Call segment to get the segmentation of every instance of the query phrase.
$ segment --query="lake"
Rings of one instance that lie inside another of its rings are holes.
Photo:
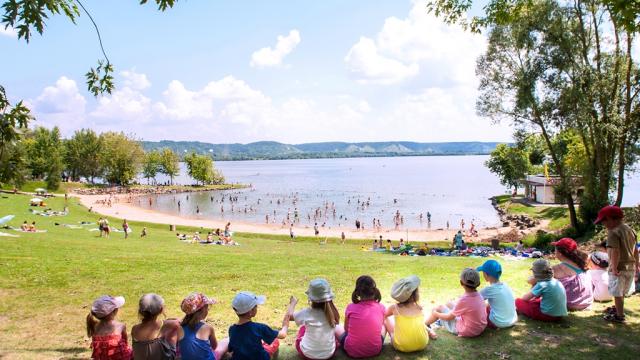
[[[353,227],[358,219],[367,230],[373,228],[373,218],[385,229],[394,228],[397,221],[401,229],[428,229],[427,212],[431,215],[431,228],[445,228],[448,221],[452,228],[458,228],[463,218],[467,228],[472,221],[479,227],[499,226],[499,219],[489,200],[491,196],[509,193],[501,183],[484,165],[489,156],[428,156],[413,157],[237,161],[216,162],[216,167],[225,175],[227,182],[249,184],[250,188],[239,190],[161,195],[153,196],[151,208],[158,211],[190,217],[248,221],[258,223],[268,223],[282,224],[283,220],[297,221],[302,225],[348,226]],[[639,180],[635,175],[626,182],[625,205],[637,204],[640,199]],[[182,164],[182,174],[174,181],[184,184],[192,183]],[[140,198],[139,206],[150,208],[147,198]],[[168,180],[159,175],[158,182]]]

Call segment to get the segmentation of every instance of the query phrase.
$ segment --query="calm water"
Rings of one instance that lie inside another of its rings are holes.
[[[428,228],[427,212],[431,213],[431,228],[444,228],[448,220],[452,228],[460,225],[463,218],[467,228],[472,220],[479,227],[498,225],[498,218],[488,199],[494,195],[508,193],[495,176],[482,165],[489,156],[433,156],[419,157],[286,160],[217,162],[216,167],[222,171],[228,182],[251,184],[251,188],[240,190],[153,196],[151,206],[154,210],[200,218],[211,218],[265,223],[268,214],[270,223],[280,224],[288,218],[293,222],[297,212],[300,225],[311,225],[315,222],[329,226],[354,226],[357,218],[367,230],[373,228],[373,218],[379,220],[382,228],[394,228],[398,211],[402,220],[401,229]],[[627,181],[625,200],[626,205],[638,203],[640,196],[638,176]],[[179,183],[188,184],[193,182],[184,174],[175,180]],[[140,206],[149,208],[148,199],[140,199]],[[165,178],[157,177],[161,183]]]

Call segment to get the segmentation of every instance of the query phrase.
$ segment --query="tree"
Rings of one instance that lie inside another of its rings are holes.
[[[45,179],[48,190],[56,190],[59,186],[63,169],[64,149],[60,135],[60,130],[56,127],[50,130],[42,127],[38,127],[32,132],[27,134],[26,139],[23,140],[26,152],[26,161],[27,167],[33,179]]]
[[[156,150],[153,150],[146,153],[144,157],[142,167],[142,171],[143,177],[147,179],[149,184],[152,177],[154,180],[154,185],[156,182],[155,178],[161,167],[161,156],[160,152]]]
[[[20,101],[15,105],[11,105],[7,98],[5,90],[0,84],[0,183],[20,183],[24,181],[24,176],[25,170],[24,166],[25,162],[23,157],[24,153],[20,143],[24,131],[27,129],[28,122],[34,118],[30,113],[28,108]]]
[[[214,168],[213,160],[209,156],[196,154],[194,151],[184,157],[185,164],[186,163],[189,175],[195,180],[202,183],[202,185],[209,184],[219,184],[224,182],[224,177],[218,172]]]
[[[83,177],[93,183],[95,178],[102,176],[102,169],[99,155],[102,151],[103,146],[101,138],[92,129],[82,129],[75,132],[72,138],[65,142],[65,166],[70,178],[76,181]]]
[[[180,174],[179,160],[179,156],[175,152],[169,148],[163,148],[160,152],[160,172],[170,178],[170,184],[173,185],[173,179]]]
[[[502,184],[513,188],[517,192],[519,184],[519,180],[524,179],[530,167],[528,155],[525,151],[517,147],[506,145],[508,144],[498,144],[495,150],[490,154],[490,158],[484,163],[488,168],[499,177]]]
[[[111,184],[124,185],[130,184],[136,177],[139,173],[144,156],[144,152],[139,142],[121,132],[108,132],[100,134],[100,137],[103,144],[103,150],[99,156],[104,172],[105,180]]]

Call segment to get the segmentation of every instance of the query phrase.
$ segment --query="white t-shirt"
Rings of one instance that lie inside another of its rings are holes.
[[[591,276],[593,287],[593,296],[595,301],[603,302],[612,300],[612,296],[610,294],[608,290],[609,278],[607,270],[601,269],[591,269],[586,272]]]
[[[336,342],[334,328],[331,327],[323,311],[319,309],[306,308],[294,314],[294,318],[297,325],[304,325],[306,329],[303,337],[300,343],[300,348],[306,357],[314,359],[328,359],[334,354]]]

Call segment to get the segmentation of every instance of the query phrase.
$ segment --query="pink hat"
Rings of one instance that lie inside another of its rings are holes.
[[[215,304],[217,300],[210,298],[203,294],[194,292],[189,295],[183,300],[181,304],[181,308],[184,313],[188,315],[192,314],[203,308],[204,306],[209,305]]]
[[[99,319],[103,318],[107,316],[117,309],[121,308],[125,304],[125,300],[123,296],[114,297],[106,295],[95,300],[92,305],[91,310],[92,314]]]
[[[593,224],[598,224],[603,220],[606,218],[622,219],[624,216],[622,209],[616,206],[611,205],[603,207],[600,211],[599,211],[596,219]]]

